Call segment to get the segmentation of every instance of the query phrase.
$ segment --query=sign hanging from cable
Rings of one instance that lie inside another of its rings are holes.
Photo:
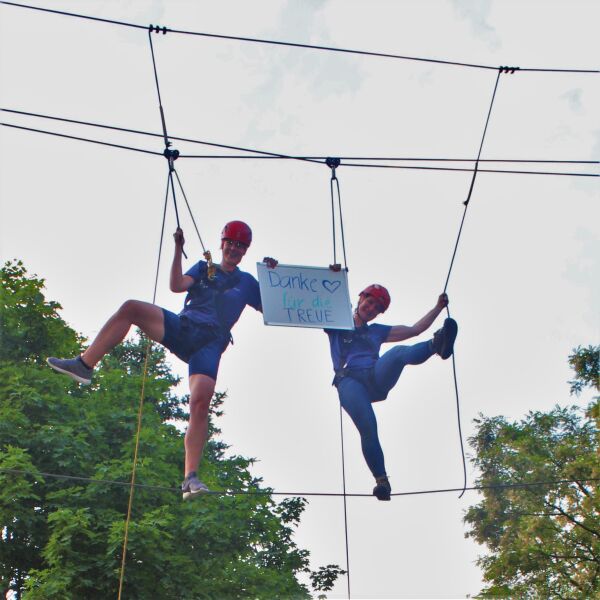
[[[265,324],[295,327],[343,329],[350,330],[354,328],[351,305],[348,288],[347,274],[345,270],[334,271],[326,267],[287,265],[279,265],[271,270],[263,263],[257,263],[258,278]]]

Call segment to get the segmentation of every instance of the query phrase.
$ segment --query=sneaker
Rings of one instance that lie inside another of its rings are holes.
[[[182,484],[183,500],[187,500],[192,499],[197,496],[209,491],[208,487],[202,482],[198,479],[196,473],[192,472],[186,476]]]
[[[391,497],[391,486],[387,477],[388,476],[384,476],[376,478],[376,485],[373,490],[373,495],[377,497],[381,501],[390,501]]]
[[[85,385],[89,385],[91,382],[93,370],[85,365],[80,356],[72,359],[61,359],[53,357],[49,357],[46,362],[50,367],[59,372],[69,376],[78,382]]]
[[[433,351],[438,354],[441,358],[445,360],[453,354],[453,348],[457,333],[458,327],[456,321],[451,318],[446,318],[443,327],[434,333],[433,342]]]

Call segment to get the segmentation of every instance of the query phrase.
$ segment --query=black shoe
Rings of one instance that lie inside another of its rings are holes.
[[[391,486],[387,477],[388,476],[383,476],[376,478],[376,485],[373,490],[373,495],[377,497],[381,501],[390,501],[391,497]]]
[[[445,360],[453,354],[453,348],[457,333],[458,327],[456,321],[451,318],[446,318],[443,327],[434,333],[433,342],[433,351],[438,354],[441,358]]]

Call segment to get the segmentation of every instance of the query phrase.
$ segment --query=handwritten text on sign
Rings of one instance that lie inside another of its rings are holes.
[[[264,320],[266,324],[288,326],[342,329],[353,329],[352,311],[348,291],[346,271],[334,272],[327,268],[286,265],[279,265],[274,269],[268,269],[264,263],[257,263],[258,277],[262,302]]]

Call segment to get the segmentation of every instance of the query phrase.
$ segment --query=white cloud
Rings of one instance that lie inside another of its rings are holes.
[[[501,45],[500,39],[494,27],[490,25],[488,19],[490,15],[492,3],[491,0],[453,0],[453,4],[456,14],[470,23],[473,34],[477,37],[487,42],[488,46],[493,50],[499,49]]]
[[[560,97],[566,99],[571,109],[572,110],[577,113],[581,113],[583,110],[582,95],[582,91],[580,88],[576,88],[567,91]]]

